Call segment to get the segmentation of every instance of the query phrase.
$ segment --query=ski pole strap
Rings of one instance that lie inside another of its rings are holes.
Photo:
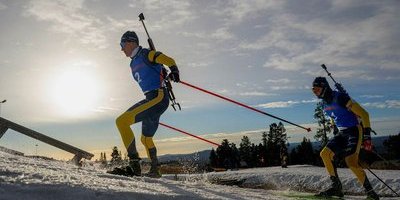
[[[194,135],[182,130],[176,128],[165,124],[160,122],[159,123],[159,124],[170,129],[174,130],[179,132],[190,136],[196,138],[200,140],[202,140],[211,144],[218,146],[221,146],[218,144],[213,142],[198,136]]]
[[[181,80],[180,83],[181,83],[187,86],[198,90],[203,92],[217,97],[230,102],[246,108],[254,111],[268,116],[282,121],[290,124],[303,129],[307,130],[307,132],[311,132],[311,128],[307,128],[297,124],[291,122],[281,118],[267,113],[257,109],[244,104],[228,98],[212,92],[199,87],[193,85]]]

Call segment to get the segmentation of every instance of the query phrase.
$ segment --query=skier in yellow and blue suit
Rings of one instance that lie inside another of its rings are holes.
[[[363,139],[363,131],[368,132],[364,135],[370,135],[371,130],[370,125],[369,115],[358,103],[353,100],[345,93],[338,92],[331,89],[328,82],[325,77],[316,77],[313,83],[312,91],[317,97],[323,100],[323,105],[324,113],[332,119],[339,130],[335,135],[320,152],[320,155],[326,168],[332,182],[332,186],[328,189],[315,195],[325,197],[336,196],[343,197],[342,186],[338,176],[336,167],[334,163],[334,159],[344,159],[347,165],[355,175],[360,183],[363,185],[367,194],[367,199],[375,200],[380,198],[373,189],[363,169],[359,164],[359,154]],[[359,118],[364,126],[360,126]]]
[[[129,176],[141,176],[140,158],[136,148],[135,137],[133,132],[130,127],[133,123],[142,122],[142,130],[141,141],[145,148],[148,156],[151,160],[151,166],[150,170],[146,175],[152,177],[161,177],[157,155],[157,150],[153,141],[153,137],[158,127],[160,116],[167,110],[169,103],[169,97],[164,82],[164,78],[168,78],[175,82],[179,82],[179,71],[174,60],[161,52],[147,49],[139,46],[139,40],[137,34],[132,31],[128,31],[123,34],[120,41],[121,49],[127,57],[131,58],[130,66],[134,80],[138,83],[146,98],[140,101],[131,107],[116,119],[116,124],[128,153],[129,161],[129,165],[124,169],[115,169],[111,173]],[[168,66],[170,70],[168,77],[164,75],[163,65]]]

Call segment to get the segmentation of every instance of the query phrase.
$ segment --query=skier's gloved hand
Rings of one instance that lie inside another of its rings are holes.
[[[371,128],[367,127],[363,129],[363,148],[367,151],[372,151],[372,147],[371,132]]]
[[[332,126],[333,132],[333,134],[336,135],[339,133],[339,130],[337,126],[335,125]]]
[[[170,67],[169,67],[171,71],[169,75],[168,76],[169,79],[175,82],[180,82],[179,71],[177,67],[178,66],[172,66]]]

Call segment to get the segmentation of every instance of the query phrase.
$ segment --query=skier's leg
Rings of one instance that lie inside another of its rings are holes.
[[[326,147],[324,147],[320,153],[320,157],[322,158],[324,165],[327,171],[330,176],[337,176],[335,168],[333,162],[335,154],[327,145]]]
[[[149,171],[146,175],[150,177],[157,177],[155,178],[161,177],[161,174],[159,170],[159,164],[157,156],[157,150],[154,143],[153,138],[154,135],[158,127],[159,123],[159,117],[155,117],[155,118],[144,120],[143,123],[142,127],[143,133],[141,137],[142,144],[143,144],[146,150],[148,157],[151,161],[151,167]]]
[[[158,110],[157,105],[165,99],[165,96],[163,90],[156,90],[146,95],[146,99],[139,102],[130,108],[120,116],[117,118],[116,123],[124,144],[126,148],[128,153],[128,157],[130,158],[129,165],[126,169],[128,175],[141,176],[140,158],[136,148],[134,133],[130,127],[133,124],[148,119],[153,115],[155,110]]]
[[[324,147],[320,153],[321,159],[322,157],[323,162],[332,182],[332,184],[330,188],[317,194],[316,196],[321,196],[325,197],[332,196],[337,196],[341,197],[344,196],[342,190],[342,186],[340,180],[338,176],[336,167],[334,163],[335,155],[336,157],[335,152],[338,152],[338,149],[340,149],[342,142],[342,138],[340,137],[334,137],[333,139],[328,142],[327,146]]]
[[[367,194],[369,198],[374,199],[379,199],[379,197],[374,191],[367,177],[365,172],[359,163],[359,154],[361,146],[362,140],[362,129],[359,125],[355,130],[354,128],[354,133],[352,133],[352,137],[349,137],[348,150],[349,148],[348,156],[344,157],[347,165],[355,175],[360,183],[364,187]]]

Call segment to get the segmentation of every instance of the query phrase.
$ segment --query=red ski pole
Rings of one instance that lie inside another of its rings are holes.
[[[187,132],[176,128],[165,124],[160,122],[158,123],[163,126],[179,132],[190,136],[204,141],[217,146],[221,146],[218,144],[208,140],[195,135],[191,134]]]
[[[298,127],[307,130],[309,133],[311,130],[311,128],[307,128],[297,124],[291,122],[281,118],[267,113],[257,109],[244,104],[228,98],[212,92],[196,86],[181,80],[179,83],[181,83],[187,86],[201,91],[214,96],[218,97],[222,99],[238,105],[254,111],[268,116],[282,121]]]

